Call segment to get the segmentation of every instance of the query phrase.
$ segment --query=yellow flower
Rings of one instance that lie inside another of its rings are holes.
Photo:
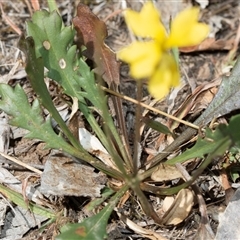
[[[177,86],[180,80],[180,74],[176,63],[169,51],[171,48],[180,47],[186,47],[196,45],[203,41],[206,37],[209,31],[209,27],[205,24],[198,22],[199,9],[194,7],[186,9],[177,15],[175,19],[172,21],[169,35],[167,34],[161,21],[160,14],[151,2],[147,2],[139,13],[128,9],[125,14],[125,19],[127,24],[134,34],[139,37],[144,38],[144,41],[136,41],[120,51],[118,54],[119,59],[126,62],[130,65],[130,73],[135,79],[149,78],[148,87],[150,94],[155,98],[160,99],[167,95],[171,88]]]

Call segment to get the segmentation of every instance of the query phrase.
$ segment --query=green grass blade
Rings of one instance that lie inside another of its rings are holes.
[[[0,184],[0,192],[5,196],[11,201],[17,205],[25,209],[29,209],[34,213],[38,215],[39,215],[50,218],[56,218],[56,216],[57,214],[52,211],[52,210],[44,208],[45,207],[39,206],[37,205],[31,202],[30,201],[27,205],[22,195]]]

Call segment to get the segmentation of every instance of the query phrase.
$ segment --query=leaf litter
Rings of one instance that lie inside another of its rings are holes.
[[[208,53],[199,53],[195,56],[183,55],[182,58],[183,65],[187,72],[187,76],[189,80],[195,82],[199,85],[206,87],[209,81],[213,79],[213,85],[216,83],[214,79],[221,74],[223,67],[226,63],[226,53],[221,52],[224,49],[231,50],[231,42],[235,35],[229,36],[226,29],[229,22],[223,22],[221,28],[218,28],[215,32],[221,36],[222,41],[223,47],[219,46],[219,39],[214,42],[207,43],[203,46],[198,47],[207,50],[211,50],[214,52]],[[19,58],[16,54],[14,47],[17,47],[17,35],[2,21],[3,31],[0,33],[4,35],[1,39],[2,57],[1,62],[1,79],[9,74],[10,70],[14,70],[14,73],[11,73],[11,77],[4,78],[7,84],[14,85],[20,83],[26,86],[25,74],[17,75],[17,72],[22,73],[23,67],[17,65],[17,69],[13,69],[11,64],[15,64],[14,60]],[[232,73],[232,77],[225,77],[216,98],[222,100],[221,107],[215,107],[212,102],[214,115],[216,117],[230,113],[231,110],[235,110],[239,108],[238,97],[239,92],[237,88],[238,84],[238,69],[235,69]],[[111,34],[106,41],[113,49],[117,50],[119,47],[119,42],[123,47],[127,43],[121,39],[126,38],[126,30],[121,24],[119,14],[109,19],[107,23],[109,29],[108,30]],[[26,7],[23,2],[15,4],[19,6],[17,7],[12,4],[8,5],[2,4],[4,12],[10,15],[7,18],[11,18],[16,25],[25,29],[24,20],[30,15],[24,11],[24,7]],[[198,222],[198,213],[185,220],[184,226],[191,230],[184,234],[181,226],[173,229],[170,234],[165,228],[160,228],[160,232],[165,231],[164,236],[168,237],[173,236],[176,238],[186,238],[194,235],[198,226],[197,224],[190,226],[190,220]],[[235,6],[231,1],[228,3],[234,5],[231,9],[227,6],[223,7],[221,3],[215,5],[210,3],[205,8],[206,13],[205,18],[212,12],[220,13],[227,19],[230,19],[230,22],[235,24],[237,17]],[[109,3],[105,1],[95,2],[90,5],[91,9],[98,13],[98,16],[103,19],[110,13],[115,6],[119,7],[119,4]],[[171,111],[176,111],[186,98],[186,96],[190,94],[190,99],[192,96],[195,104],[196,91],[192,95],[187,83],[184,88],[178,93],[178,97],[174,99],[174,109]],[[201,106],[206,107],[210,101],[206,103],[202,101],[203,96],[199,96],[197,102],[199,102],[197,108],[193,108],[183,109],[184,117],[191,118],[195,114],[201,111]],[[132,95],[132,91],[135,87],[132,79],[128,77],[127,81],[120,84],[123,92]],[[206,194],[210,192],[210,188],[208,185],[202,192],[208,203],[213,203],[220,197],[216,194]],[[202,78],[198,74],[201,68],[201,62],[208,62],[211,67],[211,71]],[[7,150],[10,154],[14,153],[14,148],[22,144],[20,136],[19,138],[13,138]],[[155,136],[153,130],[148,138],[152,141],[147,141],[145,147],[153,149],[157,148],[152,143],[159,136]],[[158,103],[158,108],[166,111],[172,99],[166,99],[165,102]],[[209,172],[202,176],[202,184],[207,182],[206,177],[212,182],[213,190],[218,187],[212,179],[213,177],[206,176]],[[125,103],[126,111],[125,109],[126,122],[132,122],[131,107],[128,109]],[[62,7],[59,9],[63,9],[67,6],[76,9],[76,4],[67,0],[61,3]],[[121,28],[124,33],[116,35],[116,28],[116,24],[119,24],[119,29]],[[139,8],[139,3],[132,3],[129,4],[133,8]],[[152,196],[151,196],[153,203],[155,203],[160,200]],[[139,222],[129,214],[129,218],[135,222]],[[46,164],[46,159],[42,158],[41,164]],[[9,9],[16,14],[11,15],[8,11]],[[32,145],[37,145],[41,143],[39,140]],[[13,35],[12,39],[8,36],[9,32]],[[89,168],[89,175],[94,170]],[[222,224],[218,228],[223,227],[227,224]],[[187,51],[196,51],[196,49],[191,49]],[[31,164],[31,157],[29,157],[29,164]],[[221,234],[219,229],[217,236],[217,237]],[[215,223],[213,219],[212,224],[213,228]],[[167,181],[172,181],[172,179],[164,179]],[[235,32],[236,27],[232,23]],[[23,150],[23,158],[26,156]],[[61,205],[61,199],[59,198],[59,204]],[[187,77],[183,77],[185,82]],[[130,232],[133,236],[134,236],[134,232]],[[66,192],[62,195],[68,195]],[[233,88],[236,92],[232,92]],[[121,228],[125,228],[123,224]],[[111,29],[112,25],[115,28]],[[231,232],[234,233],[234,228]],[[232,17],[228,18],[230,14]],[[110,41],[114,39],[117,41]],[[105,46],[103,42],[100,43]],[[157,116],[152,115],[153,118]],[[62,178],[59,174],[58,177]],[[100,186],[103,187],[104,183]],[[218,100],[214,102],[220,102]],[[19,174],[16,171],[15,174]],[[151,225],[147,226],[151,228]],[[79,194],[81,197],[81,192]]]

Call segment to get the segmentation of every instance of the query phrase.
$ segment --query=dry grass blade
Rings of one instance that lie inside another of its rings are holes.
[[[4,157],[9,160],[10,160],[15,163],[34,172],[40,175],[42,174],[42,171],[39,170],[27,164],[26,164],[19,160],[4,153],[0,152],[0,155]]]

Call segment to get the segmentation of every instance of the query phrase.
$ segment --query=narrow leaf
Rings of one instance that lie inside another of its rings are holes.
[[[192,158],[201,157],[202,157],[206,154],[212,153],[216,148],[222,141],[229,142],[229,148],[235,145],[240,147],[240,133],[238,130],[240,123],[240,115],[236,115],[231,118],[229,122],[229,125],[220,124],[215,131],[211,132],[210,128],[206,130],[206,135],[205,139],[199,138],[196,143],[192,148],[185,151],[185,152],[178,156],[166,162],[169,164],[173,164],[182,162]]]
[[[29,209],[34,213],[38,215],[44,216],[50,218],[55,218],[57,214],[52,211],[41,206],[39,206],[31,202],[30,201],[27,205],[22,195],[0,184],[0,192],[5,196],[11,201],[15,203],[16,205],[20,206],[25,209]]]
[[[157,131],[161,133],[167,134],[171,134],[172,136],[172,133],[167,126],[166,126],[161,123],[150,119],[146,117],[144,117],[143,120],[144,123],[146,123],[146,125]]]

